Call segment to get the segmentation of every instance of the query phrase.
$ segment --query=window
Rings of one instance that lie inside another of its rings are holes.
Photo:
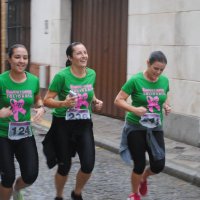
[[[14,44],[19,43],[25,45],[29,53],[30,53],[30,0],[8,0],[7,3],[7,48],[8,48]]]

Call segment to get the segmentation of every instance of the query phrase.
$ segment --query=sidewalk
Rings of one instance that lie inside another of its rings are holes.
[[[198,186],[200,186],[200,148],[195,147],[178,142],[165,138],[166,150],[166,166],[164,172],[171,175],[179,178]],[[94,134],[96,145],[100,146],[113,152],[118,154],[118,149],[120,142],[121,132],[124,122],[121,120],[115,119],[101,115],[93,114],[94,130]],[[49,108],[45,115],[43,120],[41,121],[39,125],[49,128],[51,123],[51,114]]]

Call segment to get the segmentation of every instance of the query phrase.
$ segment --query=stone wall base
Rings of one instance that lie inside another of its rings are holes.
[[[181,115],[182,114],[177,114],[171,113],[169,116],[165,117],[164,122],[164,126],[165,136],[171,139],[173,139],[180,142],[184,142],[185,143],[193,146],[200,147],[200,119],[196,117]]]

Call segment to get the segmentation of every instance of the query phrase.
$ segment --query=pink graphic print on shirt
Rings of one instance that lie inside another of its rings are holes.
[[[76,109],[80,109],[81,107],[82,106],[86,106],[84,107],[88,108],[89,104],[87,101],[88,95],[87,93],[82,93],[84,94],[78,94],[78,97],[76,105]]]
[[[150,112],[153,112],[153,108],[158,109],[156,110],[160,111],[160,105],[158,104],[159,100],[159,97],[157,96],[153,97],[151,96],[147,96],[147,98],[148,106],[147,106]]]
[[[14,119],[17,121],[19,120],[18,115],[20,113],[22,113],[24,115],[26,114],[26,110],[23,108],[24,104],[24,100],[22,99],[18,101],[14,99],[11,99],[10,102],[12,109]]]

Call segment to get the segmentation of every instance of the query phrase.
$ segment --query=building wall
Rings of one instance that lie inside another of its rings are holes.
[[[159,0],[129,0],[129,15],[128,46],[128,70],[127,79],[133,74],[146,68],[146,61],[151,51],[158,50],[162,50],[166,55],[168,59],[168,64],[165,73],[170,78],[170,95],[173,112],[165,121],[165,128],[166,136],[197,146],[200,146],[200,108],[199,104],[200,84],[199,67],[200,43],[200,39],[199,35],[200,31],[200,21],[198,20],[200,17],[200,0]]]
[[[1,11],[0,14],[0,73],[4,71],[5,69],[5,62],[6,56],[5,52],[6,44],[6,5],[5,1],[1,1],[0,10]]]
[[[65,52],[67,47],[70,42],[71,24],[71,0],[32,0],[31,3],[31,61],[33,65],[46,66],[50,65],[50,81],[55,74],[61,67],[65,67],[66,57]],[[44,76],[45,72],[41,74]],[[40,76],[41,80],[44,78]]]
[[[168,59],[168,64],[164,73],[170,78],[170,95],[173,111],[171,115],[165,118],[165,122],[164,126],[166,136],[196,146],[200,146],[200,108],[198,102],[200,91],[199,61],[200,49],[200,39],[199,35],[200,29],[200,1],[198,0],[143,0],[129,0],[128,23],[128,41],[127,78],[137,72],[145,69],[146,65],[146,61],[151,51],[158,50],[162,50],[166,55]],[[32,0],[31,11],[31,60],[34,65],[42,66],[50,66],[50,81],[60,68],[64,67],[66,59],[65,52],[66,48],[70,42],[71,26],[71,0]],[[41,81],[47,73],[39,73]]]
[[[0,17],[0,38],[2,38],[2,2],[1,0],[0,7],[0,14],[1,12]],[[0,67],[2,64],[2,53],[1,55],[2,49],[2,39],[0,39]]]

